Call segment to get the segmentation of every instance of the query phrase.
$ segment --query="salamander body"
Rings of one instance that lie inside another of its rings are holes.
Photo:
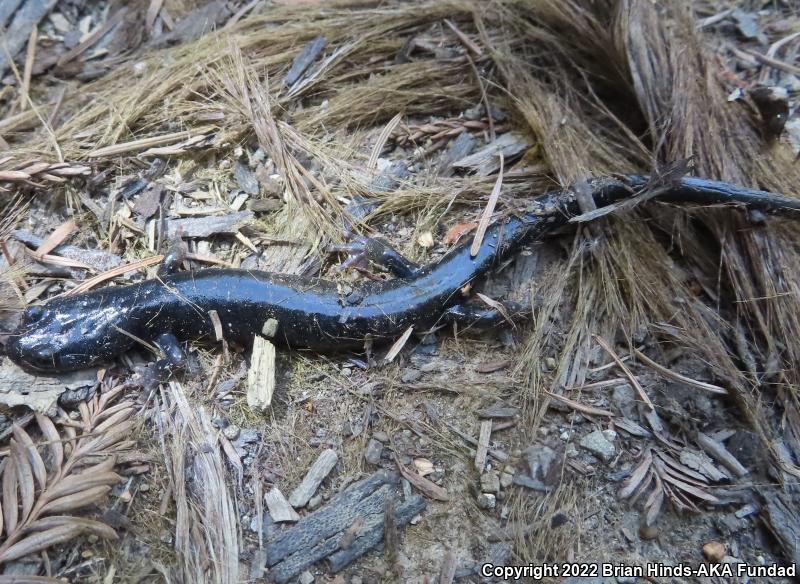
[[[289,348],[325,351],[362,347],[365,339],[390,340],[398,337],[410,326],[421,332],[446,321],[490,321],[498,316],[488,309],[475,310],[465,303],[470,283],[487,275],[496,265],[555,228],[562,226],[580,211],[573,195],[569,191],[543,195],[528,212],[499,221],[488,228],[476,256],[470,255],[471,240],[457,246],[436,263],[399,272],[403,277],[357,285],[348,295],[342,295],[334,282],[250,270],[214,269],[176,273],[126,286],[114,286],[75,296],[63,296],[27,309],[20,325],[7,342],[6,353],[16,363],[29,370],[41,372],[74,370],[108,362],[143,341],[157,345],[171,362],[181,362],[180,342],[215,338],[213,311],[218,315],[224,339],[247,346],[256,334],[269,334],[275,343]],[[800,207],[795,199],[689,177],[658,198],[673,202],[712,203],[736,203],[769,212],[797,212]],[[646,177],[629,177],[623,180],[599,181],[593,185],[594,200],[599,207],[621,200],[646,183]]]

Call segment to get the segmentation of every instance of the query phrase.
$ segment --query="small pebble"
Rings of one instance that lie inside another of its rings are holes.
[[[724,544],[716,541],[706,543],[703,547],[703,553],[706,558],[707,559],[712,562],[719,562],[726,556],[726,548]]]
[[[240,427],[234,424],[230,424],[223,429],[223,435],[229,440],[235,440],[238,438],[241,431]]]
[[[422,372],[417,369],[407,369],[400,378],[403,383],[411,383],[415,382],[421,378]]]
[[[379,442],[385,443],[389,441],[389,437],[387,433],[382,431],[377,431],[373,433],[372,437],[376,440],[381,441]]]
[[[312,511],[318,508],[322,504],[323,500],[323,495],[318,494],[312,497],[307,504],[307,508]]]
[[[481,490],[485,493],[499,493],[501,484],[499,476],[496,471],[489,471],[482,474],[480,481]]]
[[[650,526],[642,524],[639,529],[639,534],[641,539],[646,540],[651,540],[657,538],[659,533],[658,529],[654,526]]]
[[[375,465],[379,463],[382,454],[383,448],[383,444],[379,441],[372,437],[369,441],[365,450],[365,459],[367,463]]]
[[[580,441],[580,446],[589,451],[596,456],[607,462],[614,458],[616,451],[614,444],[608,440],[604,432],[596,430],[591,433],[583,437]]]
[[[142,492],[148,492],[150,489],[150,485],[147,483],[142,483],[139,487],[139,491]]]
[[[479,508],[484,509],[494,509],[496,505],[496,499],[495,495],[487,493],[481,493],[477,498],[477,503]]]
[[[511,473],[506,470],[500,474],[500,485],[503,489],[510,487],[513,483],[513,473]]]
[[[313,583],[315,578],[314,577],[310,571],[307,570],[300,574],[299,578],[299,582],[302,584],[309,584]]]

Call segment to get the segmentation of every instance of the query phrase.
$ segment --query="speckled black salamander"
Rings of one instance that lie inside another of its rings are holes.
[[[371,255],[383,254],[383,262],[397,277],[393,280],[363,283],[345,298],[340,295],[334,282],[254,271],[217,269],[177,273],[132,285],[107,288],[80,295],[57,298],[44,305],[29,307],[18,330],[9,338],[5,351],[14,362],[33,371],[68,371],[106,362],[125,352],[142,339],[160,347],[170,362],[182,363],[183,355],[179,342],[213,338],[214,330],[209,311],[217,311],[226,339],[246,346],[270,318],[276,321],[273,338],[276,343],[295,349],[323,351],[362,346],[366,337],[386,340],[396,338],[412,324],[420,331],[447,321],[498,321],[498,314],[464,305],[467,284],[487,274],[493,266],[578,213],[578,207],[571,192],[557,192],[542,196],[528,213],[493,224],[487,231],[476,257],[470,255],[470,241],[456,247],[436,263],[418,268],[387,248],[376,246]],[[706,204],[733,203],[767,212],[800,211],[799,200],[700,179],[688,178],[658,197],[663,201]],[[628,177],[623,180],[595,181],[592,186],[596,204],[601,207],[629,196],[634,189],[645,185],[646,177]]]

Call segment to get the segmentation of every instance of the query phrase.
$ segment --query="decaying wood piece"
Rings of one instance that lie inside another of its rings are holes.
[[[338,550],[328,557],[328,564],[331,572],[338,572],[379,544],[384,537],[385,523],[382,513],[365,523],[361,530],[361,534],[347,548]],[[393,515],[396,527],[405,526],[425,509],[426,505],[424,498],[419,495],[414,495],[405,501],[398,504]]]
[[[63,244],[56,247],[48,253],[54,254],[86,264],[94,268],[99,272],[103,272],[117,267],[121,265],[123,261],[119,255],[114,254],[98,249],[86,249],[76,246],[67,244]],[[20,242],[32,248],[37,249],[44,243],[45,239],[24,230],[16,230],[11,233],[11,237]]]
[[[530,145],[529,139],[523,135],[515,132],[508,132],[474,153],[453,163],[454,167],[473,171],[480,176],[487,176],[500,169],[500,161],[499,156],[501,153],[506,161],[513,160],[524,152]]]
[[[275,346],[268,340],[256,334],[254,341],[250,367],[248,371],[247,382],[247,402],[249,407],[254,410],[263,411],[270,407],[272,398],[275,388],[275,365],[276,353]]]
[[[315,562],[327,557],[331,571],[338,571],[377,545],[383,538],[384,510],[388,501],[397,501],[399,497],[399,476],[381,471],[353,485],[333,498],[329,503],[317,511],[304,517],[295,525],[277,536],[267,547],[267,564],[270,568],[270,577],[279,584],[289,581]],[[394,520],[397,526],[405,525],[425,508],[425,501],[421,496],[415,495],[402,502],[395,502]]]
[[[294,85],[308,68],[311,64],[319,55],[327,44],[327,40],[320,35],[305,45],[295,58],[283,81],[284,85],[288,87]]]
[[[38,412],[47,412],[54,407],[60,395],[71,390],[79,390],[89,387],[96,387],[98,383],[96,369],[59,374],[54,376],[36,376],[28,373],[6,359],[0,367],[0,403],[10,406],[24,405]]]
[[[490,442],[492,427],[492,420],[490,419],[481,422],[476,454],[475,457],[475,468],[482,472],[485,466]]]
[[[749,471],[726,449],[722,443],[698,431],[696,440],[699,445],[713,458],[729,470],[738,478],[745,476]]]
[[[331,449],[324,450],[308,471],[300,485],[291,493],[289,501],[294,508],[305,506],[310,499],[314,494],[321,483],[331,471],[338,461],[338,456],[336,452]]]
[[[274,522],[278,523],[283,522],[297,522],[300,518],[299,514],[294,510],[280,490],[276,486],[264,495],[264,500],[267,506],[270,516]]]
[[[168,220],[166,224],[167,228],[167,238],[171,239],[176,237],[191,238],[204,238],[219,234],[236,234],[244,226],[250,223],[254,217],[254,213],[250,211],[241,211],[219,216],[195,217]]]
[[[762,519],[783,548],[787,560],[797,565],[800,561],[800,548],[797,544],[800,539],[800,497],[787,492],[765,491],[760,494],[765,503],[762,512]]]
[[[26,0],[22,4],[17,0],[5,0],[0,3],[0,28],[3,32],[3,44],[5,48],[0,51],[0,76],[4,75],[9,65],[8,54],[13,58],[25,45],[32,29],[47,15],[56,3],[56,0]]]

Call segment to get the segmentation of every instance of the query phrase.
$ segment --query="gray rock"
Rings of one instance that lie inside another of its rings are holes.
[[[389,437],[387,433],[382,431],[377,431],[373,433],[373,438],[383,443],[385,443],[389,441]]]
[[[633,388],[629,385],[623,384],[614,387],[611,397],[611,401],[615,409],[627,418],[636,419],[636,397]]]
[[[507,488],[513,484],[514,473],[510,471],[508,466],[500,475],[499,479],[500,481],[500,486],[503,488]]]
[[[379,441],[374,438],[371,438],[368,443],[365,450],[365,460],[370,464],[375,465],[379,463],[382,454],[383,448],[383,444]]]
[[[259,192],[259,183],[254,173],[247,169],[244,165],[237,161],[234,166],[234,176],[240,189],[246,193],[252,195],[257,195]]]
[[[403,383],[411,383],[415,382],[421,378],[422,372],[416,369],[407,369],[400,378]]]
[[[313,583],[315,579],[313,575],[310,571],[306,570],[300,574],[299,579],[300,584],[309,584]]]
[[[78,407],[79,403],[85,402],[96,393],[97,386],[91,385],[73,389],[68,389],[58,397],[58,402],[61,407],[65,409],[72,409]]]
[[[237,426],[233,424],[230,424],[223,429],[223,435],[229,440],[236,440],[240,433],[241,429]]]
[[[320,493],[311,498],[307,504],[307,508],[312,511],[320,507],[323,502],[323,497]]]
[[[580,441],[580,446],[597,456],[606,462],[610,461],[616,453],[615,445],[607,439],[603,432],[599,430],[595,431],[583,437]]]
[[[477,498],[477,503],[479,508],[484,509],[494,509],[496,505],[496,499],[495,495],[486,493],[481,493]]]
[[[483,473],[480,480],[481,491],[485,493],[498,493],[500,490],[500,479],[498,473],[495,471],[488,471]]]

